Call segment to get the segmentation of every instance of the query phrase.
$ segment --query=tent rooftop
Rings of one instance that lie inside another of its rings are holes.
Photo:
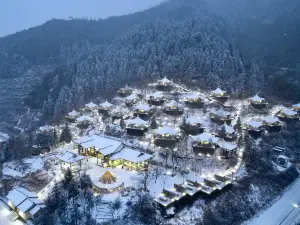
[[[216,143],[218,140],[219,139],[214,136],[206,132],[203,133],[195,136],[192,136],[192,139],[195,141],[199,142],[203,142]]]
[[[173,135],[177,135],[178,133],[178,131],[177,130],[173,128],[168,126],[164,126],[164,127],[159,128],[155,130],[155,133],[161,135],[166,135],[164,134]]]
[[[148,111],[152,108],[147,104],[142,103],[137,105],[134,107],[134,108],[138,110],[141,110],[139,109],[146,111]]]
[[[85,105],[85,106],[89,108],[93,108],[97,107],[97,105],[91,101],[91,102]]]
[[[100,104],[101,107],[105,108],[109,108],[113,106],[113,104],[112,104],[107,101],[105,101],[105,102]]]
[[[269,115],[267,117],[266,115],[263,119],[263,121],[270,124],[279,122],[279,121],[278,117]]]
[[[244,123],[246,124],[253,128],[260,128],[262,125],[263,124],[259,121],[253,119]]]
[[[148,123],[149,122],[142,120],[138,115],[136,118],[127,120],[127,124],[130,125],[134,125],[132,124],[139,125],[147,125]]]
[[[56,158],[57,158],[66,163],[73,163],[78,162],[86,158],[85,156],[78,155],[74,153],[67,151],[65,151],[65,152],[56,156]]]
[[[262,98],[257,95],[255,95],[255,96],[250,98],[250,100],[254,101],[255,102],[264,101],[265,99],[266,98]]]

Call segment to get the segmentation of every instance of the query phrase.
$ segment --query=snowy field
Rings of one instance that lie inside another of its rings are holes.
[[[293,225],[300,220],[300,179],[298,178],[291,186],[286,189],[282,197],[279,198],[271,207],[264,211],[255,218],[247,223],[247,225],[265,225],[263,224],[270,225]]]

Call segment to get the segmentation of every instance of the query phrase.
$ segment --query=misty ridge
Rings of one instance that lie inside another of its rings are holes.
[[[153,8],[129,15],[96,20],[77,19],[65,20],[53,19],[41,25],[0,39],[0,75],[3,88],[0,101],[8,103],[0,107],[2,124],[5,129],[17,125],[29,129],[35,123],[39,123],[59,121],[66,113],[81,106],[93,98],[107,99],[121,84],[141,81],[150,81],[164,76],[187,83],[195,82],[206,91],[221,86],[236,97],[259,93],[267,96],[276,101],[299,101],[299,21],[299,3],[295,0],[238,1],[204,0],[171,0]],[[19,81],[25,81],[27,85],[19,85]],[[32,121],[36,116],[40,119]],[[20,120],[20,115],[25,118]],[[23,97],[19,98],[21,92]],[[26,117],[30,118],[30,123]]]

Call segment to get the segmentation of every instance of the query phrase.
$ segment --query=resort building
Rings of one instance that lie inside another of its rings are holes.
[[[68,169],[69,169],[74,172],[77,171],[81,170],[82,164],[82,160],[86,159],[86,157],[84,156],[73,153],[73,152],[66,151],[57,155],[56,156],[56,157],[60,163],[61,170],[65,171]]]
[[[157,89],[164,91],[167,91],[171,89],[173,85],[173,82],[168,79],[165,76],[163,79],[159,80],[158,81],[156,85]]]
[[[78,126],[81,129],[87,129],[89,126],[90,125],[92,124],[92,118],[88,116],[84,115],[81,116],[76,119],[77,128]]]
[[[138,102],[139,100],[139,96],[138,98],[137,94],[133,93],[131,94],[125,98],[126,102],[127,107],[128,106],[132,106]]]
[[[298,114],[297,112],[290,109],[287,109],[280,111],[277,116],[284,121],[293,120],[295,119],[299,119]]]
[[[223,138],[228,141],[234,140],[236,137],[236,133],[233,127],[224,123],[223,126],[222,124],[218,130],[218,135],[222,138]]]
[[[170,101],[166,103],[165,103],[164,107],[164,111],[169,114],[172,115],[179,115],[183,114],[184,110],[184,108],[182,104],[175,102],[177,101],[172,100]]]
[[[8,201],[7,203],[11,209],[21,217],[25,221],[34,217],[41,209],[45,207],[45,204],[38,197],[36,193],[28,191],[27,189],[20,187],[15,187],[10,191],[6,197]]]
[[[210,115],[211,120],[221,124],[224,124],[225,121],[227,124],[230,124],[232,119],[232,115],[231,112],[226,111],[221,108],[217,110],[213,110],[211,111],[209,117]]]
[[[292,110],[297,111],[295,112],[300,113],[300,103],[292,105]]]
[[[116,167],[120,165],[121,165],[131,170],[142,170],[147,169],[150,162],[153,156],[149,154],[134,150],[134,149],[126,147],[125,146],[122,150],[114,154],[109,158],[109,163],[107,164],[111,167]]]
[[[136,118],[130,119],[126,121],[126,129],[128,134],[135,135],[143,135],[146,130],[147,130],[149,126],[148,122],[142,119],[138,116]]]
[[[262,121],[264,126],[265,126],[268,131],[279,131],[281,127],[280,121],[278,117],[277,116],[273,116],[270,115],[263,117]]]
[[[123,144],[119,141],[106,137],[95,135],[90,136],[85,136],[78,139],[74,141],[77,147],[80,154],[84,155],[88,155],[97,157],[98,164],[100,158],[101,164],[105,167],[115,167],[121,165],[129,169],[139,170],[147,168],[149,162],[152,157],[152,155],[141,152],[128,147]]]
[[[228,158],[232,157],[236,155],[236,151],[238,147],[237,145],[223,140],[219,140],[218,143],[219,148],[220,146],[221,152],[221,156],[224,158]]]
[[[133,91],[132,88],[128,87],[127,83],[125,86],[125,87],[119,89],[118,92],[119,96],[123,97],[130,96],[128,95],[132,94]]]
[[[88,111],[96,110],[98,107],[96,104],[91,101],[90,103],[86,104],[85,105],[85,110]]]
[[[189,134],[195,134],[204,132],[204,127],[202,127],[203,121],[201,118],[194,116],[192,116],[185,119],[182,125],[182,128]]]
[[[229,97],[229,95],[225,92],[227,91],[224,91],[219,88],[217,88],[217,89],[211,92],[210,96],[216,98],[217,100],[226,101]]]
[[[113,105],[114,104],[112,104],[107,101],[104,102],[99,105],[98,112],[102,114],[108,115],[109,111],[112,109]]]
[[[186,104],[195,105],[199,106],[202,105],[203,101],[200,95],[196,93],[187,93],[189,94],[185,94],[183,97],[183,99]]]
[[[148,102],[150,105],[162,105],[164,102],[164,96],[162,92],[156,92],[151,94],[150,94],[147,96]]]
[[[149,118],[149,117],[152,113],[153,108],[148,105],[148,104],[143,103],[136,105],[134,108],[134,114],[146,119]]]
[[[260,109],[266,107],[268,103],[265,100],[265,98],[262,98],[257,95],[256,95],[253,97],[249,98],[249,101],[251,105],[255,108]]]
[[[218,138],[217,138],[211,134],[205,132],[196,136],[192,136],[193,148],[194,152],[198,154],[207,154],[212,155],[214,152],[216,148],[218,140]]]
[[[75,123],[76,122],[76,118],[80,115],[79,114],[76,110],[72,110],[74,111],[69,112],[66,117],[66,120],[71,123]]]

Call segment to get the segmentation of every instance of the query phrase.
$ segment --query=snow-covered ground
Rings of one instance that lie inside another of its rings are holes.
[[[44,165],[43,161],[41,157],[38,156],[36,157],[27,158],[23,160],[22,161],[23,166],[22,164],[21,166],[19,161],[13,161],[6,163],[4,163],[3,168],[3,174],[4,176],[17,177],[21,178],[27,175],[27,174],[36,172],[42,169]]]
[[[0,200],[0,225],[24,225],[24,223],[18,220],[13,222],[10,221],[7,217],[7,216],[10,212],[10,211],[9,207]]]
[[[299,209],[300,203],[300,178],[298,178],[284,193],[282,197],[279,198],[277,202],[274,203],[271,207],[260,213],[257,217],[250,221],[245,224],[250,225],[294,225],[296,221],[300,221],[300,207]]]

